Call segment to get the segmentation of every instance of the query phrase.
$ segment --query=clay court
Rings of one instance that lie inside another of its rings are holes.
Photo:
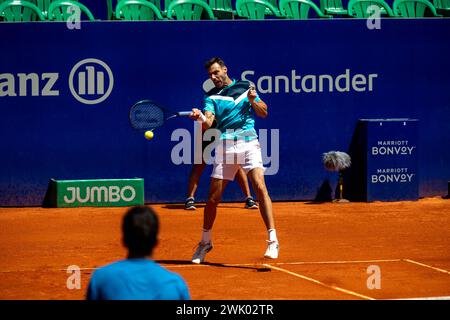
[[[205,265],[191,265],[190,261],[195,245],[199,241],[203,207],[194,212],[186,212],[181,204],[153,205],[161,220],[160,243],[153,258],[169,269],[182,275],[188,284],[193,299],[265,299],[269,300],[284,299],[294,300],[307,299],[399,299],[422,298],[445,299],[450,297],[450,201],[439,198],[428,198],[412,202],[349,203],[345,204],[298,202],[275,202],[274,209],[280,243],[280,259],[267,261],[262,258],[266,245],[266,232],[258,211],[244,209],[241,203],[225,203],[220,205],[213,235],[214,249],[208,254]],[[120,224],[125,208],[98,208],[48,209],[36,208],[0,208],[0,275],[0,299],[83,299],[92,272],[95,268],[125,257],[126,251],[121,245]],[[67,267],[77,265],[81,270],[81,289],[67,289]],[[369,289],[367,283],[372,273],[368,273],[369,266],[378,266],[380,273],[380,288]]]

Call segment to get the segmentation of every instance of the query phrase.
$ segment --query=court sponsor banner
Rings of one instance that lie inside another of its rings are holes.
[[[273,200],[314,200],[322,187],[336,189],[337,175],[325,171],[321,159],[322,154],[330,150],[349,151],[358,118],[408,118],[420,120],[418,143],[419,197],[447,194],[447,182],[450,175],[450,149],[444,146],[449,145],[450,102],[450,43],[441,40],[450,32],[450,19],[383,19],[380,30],[369,30],[364,19],[332,19],[303,21],[272,20],[268,21],[174,21],[152,22],[82,22],[81,29],[68,29],[66,23],[0,23],[0,32],[4,45],[0,62],[0,206],[41,205],[51,177],[63,180],[94,179],[118,179],[122,177],[142,177],[145,182],[145,202],[181,202],[185,200],[188,178],[194,158],[194,122],[184,118],[171,119],[163,127],[155,129],[153,139],[145,140],[144,133],[131,129],[128,118],[129,107],[141,99],[151,99],[175,111],[183,111],[202,106],[203,92],[212,86],[203,67],[205,60],[220,55],[225,61],[231,78],[246,80],[255,84],[258,94],[269,106],[268,118],[256,118],[256,130],[259,134],[266,173],[266,183]],[[207,198],[211,165],[207,167],[201,178],[196,199],[203,202]],[[229,183],[223,201],[243,201],[244,197],[237,183]],[[255,54],[255,46],[261,46],[265,49]]]
[[[144,204],[144,179],[124,179],[70,180],[56,180],[52,179],[50,186],[55,190],[50,191],[53,195],[51,200],[52,206],[59,207],[114,207],[140,205]]]
[[[418,141],[417,137],[418,127],[418,121],[415,119],[367,119],[362,121],[367,128],[367,146],[366,150],[367,164],[367,193],[366,197],[367,201],[389,201],[412,200],[418,200],[419,195],[418,180],[419,182],[418,165]]]

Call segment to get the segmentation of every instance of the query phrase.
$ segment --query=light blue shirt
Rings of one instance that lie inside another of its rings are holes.
[[[140,259],[128,259],[119,261],[100,268],[95,271],[92,276],[89,285],[87,295],[87,300],[190,300],[190,295],[186,283],[179,275],[164,268],[152,260],[142,258]]]
[[[258,138],[256,131],[254,127],[255,122],[253,109],[247,97],[250,82],[246,81],[237,81],[233,79],[232,84],[220,89],[215,88],[208,92],[204,98],[203,102],[204,108],[203,110],[212,112],[215,116],[217,124],[216,128],[221,130],[221,140],[243,140],[250,141]],[[259,96],[254,101],[260,101]]]

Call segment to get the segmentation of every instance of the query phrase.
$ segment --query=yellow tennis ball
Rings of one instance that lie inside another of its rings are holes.
[[[146,131],[145,134],[145,138],[148,140],[150,140],[154,137],[154,133],[151,131]]]

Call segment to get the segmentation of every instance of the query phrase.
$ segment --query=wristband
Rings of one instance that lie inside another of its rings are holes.
[[[198,119],[196,120],[202,123],[206,122],[206,116],[201,112],[200,111],[200,115]]]

